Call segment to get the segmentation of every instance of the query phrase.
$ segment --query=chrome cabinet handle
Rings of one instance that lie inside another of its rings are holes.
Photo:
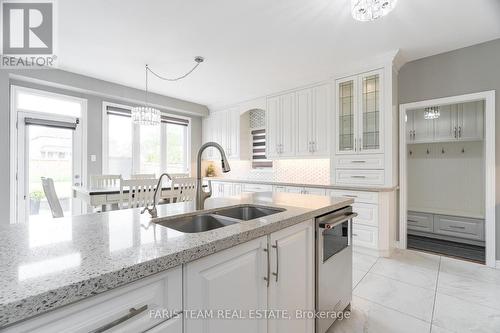
[[[355,138],[354,141],[354,151],[357,152],[357,138]]]
[[[366,178],[366,176],[362,176],[352,175],[351,178],[358,178],[362,179]]]
[[[271,246],[275,249],[276,249],[276,272],[271,273],[275,276],[275,282],[278,282],[279,270],[279,253],[278,242],[276,239],[275,243],[276,244]]]
[[[358,145],[360,153],[362,150],[362,139],[361,138],[357,139],[359,140],[359,144]]]
[[[351,163],[365,163],[368,161],[364,160],[355,160],[351,161]]]
[[[465,229],[465,227],[463,226],[455,226],[452,225],[448,226],[449,228],[460,229]]]
[[[454,127],[454,138],[457,138],[457,127]]]
[[[460,125],[458,128],[458,137],[461,138],[462,134],[462,129]]]
[[[264,249],[264,253],[265,251],[267,255],[267,273],[265,278],[264,276],[264,279],[266,282],[267,287],[269,287],[270,281],[270,256],[269,243],[267,243],[267,248]]]
[[[313,142],[309,141],[308,146],[308,151],[311,152],[312,152],[312,143]]]
[[[137,309],[133,308],[129,309],[129,313],[115,320],[96,329],[90,332],[91,333],[101,333],[106,331],[136,316],[145,311],[148,309],[148,305],[145,305]]]
[[[409,219],[407,221],[409,222],[418,223],[418,221]]]

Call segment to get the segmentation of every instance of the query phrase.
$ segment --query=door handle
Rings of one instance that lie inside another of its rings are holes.
[[[275,282],[278,282],[279,270],[279,253],[278,242],[276,239],[275,243],[276,244],[271,246],[276,250],[276,272],[274,272],[271,274],[275,276]]]
[[[264,279],[266,282],[267,287],[269,287],[270,281],[270,256],[269,243],[267,243],[267,248],[264,249],[264,252],[266,252],[267,258],[267,270],[266,277],[264,277]]]
[[[137,309],[133,308],[129,309],[129,312],[125,315],[115,320],[96,329],[90,332],[93,333],[101,333],[106,331],[136,316],[145,311],[148,309],[148,305],[145,305]]]

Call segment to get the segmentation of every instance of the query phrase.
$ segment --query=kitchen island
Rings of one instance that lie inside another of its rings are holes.
[[[277,208],[284,211],[260,218],[236,223],[206,232],[196,233],[183,233],[164,226],[174,217],[199,214],[193,202],[178,203],[158,206],[158,218],[152,220],[147,214],[141,215],[140,208],[85,215],[33,223],[4,226],[0,229],[0,328],[44,313],[30,322],[64,309],[66,305],[104,295],[129,284],[178,268],[179,273],[185,264],[263,237],[332,211],[347,207],[353,203],[353,199],[283,193],[253,193],[227,198],[211,198],[206,200],[204,213],[209,213],[225,207],[244,205],[257,205]],[[183,278],[186,285],[188,277],[185,270]]]

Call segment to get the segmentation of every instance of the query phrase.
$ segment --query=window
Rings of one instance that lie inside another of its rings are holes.
[[[160,126],[133,125],[131,118],[130,107],[114,104],[104,103],[104,123],[103,158],[103,173],[114,174],[120,174],[125,178],[129,178],[132,173],[154,174],[158,176],[161,172],[178,173],[189,173],[188,150],[188,141],[189,121],[185,118],[162,115],[162,122]]]

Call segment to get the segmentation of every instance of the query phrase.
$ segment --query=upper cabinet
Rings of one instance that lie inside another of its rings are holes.
[[[330,104],[330,84],[326,84],[307,89],[301,90],[297,92],[297,133],[296,137],[297,143],[297,147],[296,156],[329,156],[330,144],[329,135],[331,127],[330,122]]]
[[[379,153],[383,152],[381,135],[382,131],[382,102],[383,98],[382,93],[383,80],[382,71],[378,70],[342,79],[336,81],[336,123],[337,125],[336,154],[356,154]]]
[[[408,112],[406,118],[407,122],[406,126],[407,132],[406,138],[408,143],[412,144],[417,143],[447,142],[460,141],[469,141],[482,140],[484,131],[484,103],[481,101],[449,105],[439,106],[439,116],[434,119],[425,119],[425,109],[419,109]]]
[[[225,110],[211,113],[210,116],[203,119],[203,141],[204,143],[212,141],[220,144],[223,148],[228,158],[233,159],[237,159],[241,158],[241,154],[245,155],[245,150],[240,148],[248,143],[248,137],[249,133],[245,129],[248,125],[247,116],[242,116],[238,108],[232,108]],[[204,159],[219,159],[219,152],[212,148],[208,148],[204,154]]]
[[[330,124],[331,104],[330,92],[331,88],[330,84],[323,84],[311,88],[303,89],[293,92],[277,96],[267,98],[266,122],[267,144],[267,149],[268,157],[274,159],[294,157],[329,157],[330,149],[330,134],[331,126]]]
[[[266,148],[268,158],[291,157],[295,155],[295,135],[294,137],[296,122],[296,94],[295,92],[269,98],[267,99],[266,122],[266,126],[267,144]]]

